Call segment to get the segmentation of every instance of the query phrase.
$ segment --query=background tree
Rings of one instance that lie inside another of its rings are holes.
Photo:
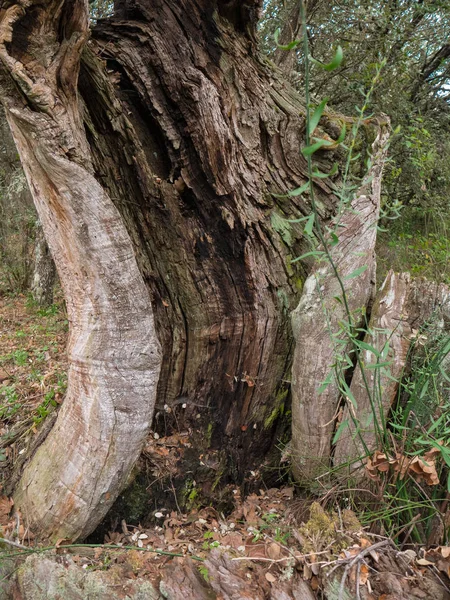
[[[383,226],[389,230],[379,237],[378,252],[382,276],[391,267],[398,270],[410,269],[415,274],[423,274],[435,279],[448,281],[449,273],[446,259],[449,249],[449,204],[448,189],[450,181],[448,135],[450,128],[449,94],[450,72],[450,16],[448,3],[429,0],[405,0],[382,2],[367,0],[360,2],[325,2],[321,0],[307,3],[308,35],[312,57],[327,63],[331,49],[341,45],[344,52],[344,60],[340,68],[331,72],[315,68],[311,72],[311,92],[319,98],[328,97],[330,106],[350,116],[370,85],[376,63],[386,60],[381,79],[372,97],[371,110],[377,114],[384,113],[390,116],[393,129],[400,127],[400,134],[393,139],[383,187],[383,209],[401,208],[401,218],[394,221],[384,219]],[[272,35],[278,26],[286,37],[295,32],[298,22],[298,0],[273,0],[266,5],[261,31],[266,50],[276,63],[287,54],[275,49]],[[301,49],[297,49],[295,64],[291,64],[289,74],[299,89],[303,88],[303,57]]]

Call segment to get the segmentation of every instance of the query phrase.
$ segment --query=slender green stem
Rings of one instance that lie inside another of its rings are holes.
[[[10,558],[20,556],[27,554],[41,553],[53,550],[62,550],[70,548],[101,548],[106,551],[109,550],[137,550],[137,551],[153,553],[160,555],[174,557],[185,557],[186,555],[179,553],[174,553],[160,550],[156,550],[152,548],[144,547],[123,545],[93,544],[69,544],[58,546],[55,545],[41,548],[31,548],[20,546],[22,552],[0,555],[4,558]],[[189,555],[189,558],[197,561],[204,562],[204,559],[195,555]],[[2,540],[7,543],[9,540]]]

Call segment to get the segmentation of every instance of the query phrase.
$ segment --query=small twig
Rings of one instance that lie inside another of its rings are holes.
[[[176,506],[180,515],[182,514],[182,512],[179,505],[177,497],[176,490],[174,486],[172,477],[170,474],[170,480],[172,491],[173,493]]]
[[[300,558],[304,555],[300,555],[296,556],[289,556],[278,559],[272,559],[264,557],[235,557],[231,559],[234,561],[258,561],[274,563],[278,563],[284,561]]]
[[[402,550],[410,536],[415,526],[417,521],[420,519],[421,515],[419,512],[411,521],[410,527],[408,529],[404,539],[400,546],[400,551],[403,551]],[[404,528],[398,533],[403,533]],[[397,534],[397,538],[398,536],[400,534]]]
[[[348,574],[352,567],[364,558],[368,554],[373,551],[379,548],[384,546],[394,544],[390,539],[387,539],[376,543],[361,551],[357,556],[352,559],[346,559],[347,563],[341,581],[338,600],[343,600],[344,589]]]
[[[282,549],[286,551],[294,558],[295,558],[295,556],[294,551],[293,551],[289,548],[273,538],[267,534],[265,534],[265,538],[268,539],[274,543],[278,544],[278,546]]]
[[[62,550],[72,548],[101,548],[105,550],[133,550],[152,553],[159,555],[186,558],[185,554],[169,552],[155,549],[148,547],[142,547],[128,545],[106,544],[72,544],[62,545],[58,547],[54,546],[51,546],[39,548],[32,548],[20,545],[14,542],[0,538],[0,543],[3,541],[8,544],[15,546],[27,552],[16,553],[2,556],[5,558],[11,558],[15,556],[20,556],[26,554],[42,553],[54,550]],[[190,554],[189,558],[200,562],[204,562],[204,559],[198,556]]]
[[[441,578],[439,572],[438,567],[437,569],[436,565],[433,565],[433,570],[435,575],[445,590],[450,593],[450,589],[449,589]]]
[[[357,600],[361,600],[360,595],[360,574],[361,564],[359,561],[357,564],[356,583],[356,596]]]
[[[327,554],[329,551],[323,551],[319,552],[305,554],[300,554],[284,557],[280,559],[272,559],[264,557],[235,557],[230,560],[235,561],[241,561],[248,560],[252,561],[275,562],[273,563],[279,562],[293,558],[297,560],[316,556],[322,554]],[[323,563],[314,563],[317,564],[321,564]],[[324,563],[325,565],[329,563]]]
[[[409,529],[411,525],[414,526],[416,522],[420,517],[421,516],[420,513],[418,515],[414,515],[416,516],[406,525],[402,527],[399,531],[394,534],[396,535],[392,535],[393,539],[394,537],[396,538],[402,534],[407,530]],[[412,527],[411,530],[412,532]]]
[[[9,540],[4,538],[0,538],[0,544],[3,543],[17,548],[22,549],[29,551],[30,551],[30,548],[19,543],[15,542]]]

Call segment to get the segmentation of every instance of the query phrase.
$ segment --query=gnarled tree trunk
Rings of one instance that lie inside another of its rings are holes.
[[[70,364],[67,395],[55,426],[45,441],[26,466],[14,497],[26,521],[37,532],[46,537],[73,539],[88,534],[107,511],[125,482],[139,454],[152,418],[160,364],[160,351],[154,328],[149,295],[137,266],[130,239],[117,210],[94,176],[76,92],[80,56],[88,34],[87,7],[84,2],[64,3],[58,1],[36,2],[25,0],[17,2],[0,2],[0,92],[7,116],[46,235],[56,261],[67,304],[70,326],[68,350]]]
[[[301,186],[307,178],[307,164],[300,151],[304,134],[304,108],[298,95],[283,80],[280,73],[258,54],[253,40],[257,3],[191,1],[159,0],[117,3],[115,15],[97,26],[81,61],[80,92],[86,106],[85,116],[88,138],[97,176],[121,212],[133,239],[140,268],[152,293],[156,324],[164,355],[156,405],[166,406],[178,415],[174,427],[190,428],[199,455],[207,453],[215,467],[188,465],[194,479],[212,484],[222,473],[222,482],[242,480],[245,474],[261,465],[276,440],[277,427],[288,395],[292,342],[288,313],[296,306],[306,273],[304,265],[290,261],[307,249],[300,225],[282,221],[310,213],[308,197],[277,198],[273,194]],[[324,221],[330,218],[336,204],[331,181],[317,179],[316,190]],[[338,151],[321,152],[317,164],[324,170],[340,159]]]
[[[178,413],[178,423],[191,432],[196,459],[189,469],[193,478],[240,480],[249,470],[259,466],[276,439],[275,432],[287,396],[292,344],[288,313],[296,306],[306,274],[305,266],[290,261],[305,250],[301,227],[282,220],[310,213],[308,197],[279,198],[273,195],[305,184],[308,166],[300,151],[304,134],[305,110],[299,97],[257,52],[254,38],[260,0],[117,0],[114,17],[101,21],[87,44],[87,0],[0,0],[2,77],[0,92],[67,298],[71,327],[69,347],[70,368],[68,393],[54,430],[26,467],[15,498],[33,525],[48,536],[75,538],[87,534],[104,515],[126,478],[150,424],[160,361],[152,314],[163,353],[156,403]],[[336,204],[332,181],[317,178],[314,183],[322,221],[332,218]],[[316,153],[317,166],[324,172],[341,159],[338,148]],[[331,138],[339,136],[340,127],[324,123]],[[76,88],[80,54],[81,64],[78,92]],[[206,452],[209,460],[198,461]]]

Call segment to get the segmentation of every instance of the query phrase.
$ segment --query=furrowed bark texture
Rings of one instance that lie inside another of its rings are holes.
[[[448,331],[450,320],[450,291],[447,286],[422,279],[411,280],[409,273],[397,274],[390,270],[375,300],[368,329],[374,334],[365,336],[364,341],[374,347],[381,354],[377,362],[390,364],[377,370],[369,369],[365,370],[370,396],[363,381],[361,370],[357,365],[350,387],[356,406],[348,402],[344,410],[343,418],[348,424],[337,442],[334,453],[334,465],[349,463],[349,470],[353,471],[362,465],[357,459],[382,448],[383,434],[389,411],[397,396],[399,381],[407,362],[408,354],[411,346],[423,326],[438,327],[442,331]],[[361,352],[364,365],[374,365],[377,361],[377,356],[369,350]],[[427,335],[427,327],[423,332]]]
[[[34,300],[41,306],[50,306],[53,302],[53,292],[56,276],[56,268],[41,225],[39,224],[36,228],[35,250],[33,279],[31,287]]]
[[[152,418],[160,364],[160,351],[155,332],[149,295],[137,266],[131,242],[118,211],[95,178],[79,110],[76,88],[80,55],[87,38],[87,1],[0,1],[0,94],[45,233],[55,259],[66,299],[70,325],[68,391],[55,426],[25,468],[15,494],[15,502],[28,526],[43,537],[75,539],[87,535],[104,516],[123,486],[140,452]]]
[[[301,225],[287,223],[281,218],[298,217],[311,212],[306,197],[276,198],[271,194],[300,186],[306,181],[307,165],[300,152],[304,131],[304,108],[296,93],[280,79],[280,73],[257,55],[245,18],[220,2],[176,0],[138,0],[123,3],[113,18],[100,22],[83,57],[80,88],[85,104],[85,121],[97,176],[119,208],[133,239],[140,268],[152,292],[156,322],[164,357],[158,392],[158,407],[165,406],[178,416],[174,426],[200,431],[199,455],[209,443],[205,430],[212,428],[210,452],[215,455],[215,469],[237,481],[261,463],[274,441],[274,432],[288,395],[288,386],[283,380],[289,372],[292,343],[288,314],[296,304],[306,274],[303,266],[290,260],[305,251]],[[330,180],[317,180],[317,192],[322,219],[330,219],[336,203]],[[320,153],[317,164],[328,170],[340,153],[333,151]],[[211,485],[218,473],[207,469],[204,479]],[[329,135],[339,135],[340,127],[330,127]]]
[[[319,387],[333,371],[333,365],[342,361],[351,348],[344,324],[349,322],[340,285],[330,261],[324,258],[314,266],[311,274],[306,281],[300,303],[291,316],[296,343],[292,371],[292,459],[295,477],[300,481],[308,481],[330,465],[331,444],[340,397],[338,384],[334,377],[323,392],[319,394]],[[364,324],[365,313],[374,293],[375,275],[375,252],[376,230],[380,205],[381,177],[390,126],[379,124],[376,138],[372,146],[373,165],[368,174],[369,182],[354,196],[350,206],[345,206],[338,218],[336,230],[339,242],[330,248],[331,257],[346,291],[347,302],[354,328]],[[353,276],[360,269],[360,275]]]

